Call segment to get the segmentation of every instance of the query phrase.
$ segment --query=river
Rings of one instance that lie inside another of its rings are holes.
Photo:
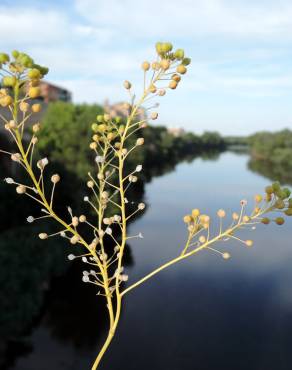
[[[171,267],[128,294],[117,335],[102,364],[101,370],[276,370],[290,370],[292,362],[291,340],[292,332],[292,217],[284,226],[268,225],[259,225],[256,230],[247,230],[241,233],[244,238],[255,240],[252,249],[237,241],[218,244],[218,249],[231,253],[231,259],[225,260],[217,253],[205,250],[189,259]],[[253,196],[261,192],[270,181],[248,169],[248,155],[226,152],[212,160],[198,158],[189,163],[182,162],[171,172],[155,178],[146,185],[145,200],[147,206],[145,214],[130,225],[130,235],[143,234],[143,239],[130,239],[129,244],[129,263],[126,269],[130,284],[180,252],[187,235],[182,217],[195,207],[214,217],[218,208],[224,208],[228,216],[239,209],[241,199],[247,199],[253,207]],[[72,268],[63,276],[54,280],[47,294],[46,302],[33,327],[16,343],[10,346],[6,370],[89,370],[101,339],[97,332],[104,334],[104,310],[96,303],[95,290],[81,283],[78,268]],[[219,228],[214,220],[214,232]]]

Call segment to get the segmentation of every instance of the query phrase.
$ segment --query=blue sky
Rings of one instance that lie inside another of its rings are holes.
[[[184,80],[176,91],[172,91],[160,100],[159,117],[158,123],[174,127],[181,126],[192,131],[216,130],[226,134],[239,135],[261,130],[277,130],[285,127],[292,128],[292,0],[244,0],[159,0],[117,0],[7,1],[0,2],[0,23],[1,47],[5,52],[16,48],[29,53],[40,63],[50,67],[49,80],[70,89],[76,102],[103,102],[107,97],[113,102],[128,99],[121,85],[126,78],[139,90],[142,84],[141,61],[154,58],[154,45],[157,40],[170,41],[177,47],[183,47],[193,62]]]

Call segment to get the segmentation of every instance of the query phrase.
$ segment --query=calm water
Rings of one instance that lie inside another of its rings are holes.
[[[105,370],[222,370],[290,370],[292,366],[292,219],[283,226],[260,226],[257,230],[244,232],[245,238],[255,240],[255,247],[248,249],[236,242],[220,245],[220,250],[231,252],[232,258],[226,261],[210,251],[204,251],[190,259],[170,268],[128,295],[117,335],[100,369]],[[190,163],[182,163],[172,172],[157,178],[147,185],[145,201],[148,205],[145,215],[130,226],[132,236],[142,231],[144,238],[131,241],[131,264],[127,269],[131,283],[178,253],[186,237],[186,230],[181,218],[194,207],[212,215],[221,207],[229,212],[238,210],[241,198],[253,200],[253,195],[261,191],[270,181],[247,170],[248,157],[227,152],[214,161],[197,159]],[[96,353],[99,340],[98,332],[103,332],[103,310],[95,301],[94,288],[81,285],[78,274],[72,269],[63,277],[53,282],[45,307],[34,327],[25,338],[26,346],[13,348],[14,362],[8,370],[88,370]]]

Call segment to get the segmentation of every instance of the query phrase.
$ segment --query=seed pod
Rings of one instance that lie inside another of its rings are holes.
[[[85,215],[81,215],[79,218],[79,221],[82,223],[86,221],[86,216]]]
[[[32,79],[37,80],[41,78],[41,74],[39,70],[35,68],[34,68],[30,70],[29,70],[27,74],[30,79]]]
[[[20,185],[16,187],[16,191],[18,194],[22,194],[26,193],[26,187],[24,185]]]
[[[280,184],[279,182],[276,182],[272,184],[272,188],[274,192],[279,191],[281,189]]]
[[[288,216],[292,216],[292,208],[288,208],[285,212],[286,215]]]
[[[1,99],[1,104],[4,108],[5,107],[9,106],[13,104],[13,98],[9,95],[5,96]]]
[[[25,112],[27,112],[28,111],[30,106],[29,105],[27,102],[22,101],[21,103],[20,101],[19,107],[20,111]]]
[[[77,227],[79,223],[79,221],[78,217],[74,216],[72,219],[72,225],[75,227]]]
[[[170,65],[170,61],[167,59],[163,59],[160,63],[160,64],[162,68],[162,69],[166,71],[168,68],[169,70]]]
[[[225,210],[221,209],[219,209],[217,213],[217,215],[219,218],[223,218],[227,215],[226,214]]]
[[[162,53],[167,53],[171,51],[173,47],[173,45],[171,43],[167,42],[166,43],[162,43],[161,47]]]
[[[91,126],[92,131],[97,132],[99,131],[99,125],[97,123],[93,123]]]
[[[171,78],[173,80],[177,82],[180,82],[181,78],[182,77],[177,74],[173,74]]]
[[[187,68],[183,65],[181,64],[177,67],[176,71],[181,74],[185,74],[187,72]]]
[[[150,63],[148,61],[144,61],[142,64],[142,68],[144,71],[148,71],[150,68]]]
[[[165,89],[161,89],[158,91],[158,95],[160,96],[164,96],[166,93]]]
[[[33,104],[32,106],[32,110],[35,114],[36,113],[40,112],[42,107],[41,108],[41,104]]]
[[[9,62],[10,59],[8,54],[4,53],[0,53],[0,63],[6,64],[5,63]]]
[[[268,186],[265,188],[265,192],[268,194],[272,194],[274,191],[274,190],[272,186]]]
[[[152,120],[156,120],[158,117],[158,113],[156,112],[152,112],[150,117],[151,117]]]
[[[152,65],[152,69],[156,71],[158,71],[160,68],[160,63],[156,62],[153,62]]]
[[[251,240],[247,240],[246,239],[245,244],[249,247],[253,246],[253,241]]]
[[[14,58],[17,59],[19,55],[19,51],[15,50],[14,49],[11,53]]]
[[[176,58],[180,60],[182,60],[184,57],[184,50],[182,49],[177,49],[174,53],[175,58]]]
[[[275,220],[276,224],[279,225],[283,225],[285,222],[284,218],[280,217],[277,217]]]
[[[285,207],[285,203],[282,199],[278,199],[275,203],[275,207],[278,209],[284,209]]]
[[[191,63],[191,59],[189,58],[185,58],[182,60],[182,64],[186,66],[190,64]]]
[[[176,88],[178,84],[176,81],[172,80],[169,82],[169,88],[173,89],[177,89]]]
[[[155,46],[156,48],[157,53],[160,54],[162,53],[162,43],[161,42],[157,42]]]
[[[144,138],[138,138],[136,141],[136,145],[140,146],[144,144]]]
[[[270,223],[270,219],[266,217],[262,219],[261,222],[262,223],[266,225],[268,225]]]
[[[262,196],[260,195],[255,195],[255,199],[254,197],[256,203],[260,203],[262,200]]]
[[[14,87],[17,81],[15,76],[5,76],[4,78],[3,76],[2,83],[5,88],[6,87]]]
[[[94,182],[91,180],[90,179],[87,183],[87,187],[92,188],[94,187]]]
[[[29,97],[33,99],[39,97],[41,92],[39,87],[30,87],[28,91],[28,93]]]
[[[198,209],[193,209],[192,212],[192,216],[195,218],[199,216],[200,214],[200,210]]]
[[[40,233],[39,236],[40,239],[43,240],[47,239],[48,238],[48,234],[46,233]]]
[[[128,90],[131,89],[131,85],[132,86],[130,82],[126,80],[125,82],[124,80],[123,86],[126,87],[124,88]]]
[[[34,124],[32,128],[33,132],[33,133],[37,133],[40,129],[40,125],[41,124],[37,123],[35,124]]]
[[[54,174],[53,176],[52,174],[51,181],[51,182],[55,184],[59,182],[60,180],[60,176],[58,174]]]
[[[152,84],[149,89],[149,90],[151,93],[155,93],[157,90],[156,86],[153,84]]]
[[[222,254],[223,259],[227,259],[225,260],[230,259],[230,257],[231,257],[229,253],[226,252]]]
[[[189,223],[193,221],[192,216],[191,215],[188,215],[184,216],[183,220],[185,223]]]

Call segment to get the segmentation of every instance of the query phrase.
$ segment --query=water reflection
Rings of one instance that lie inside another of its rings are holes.
[[[208,252],[204,252],[190,260],[173,267],[128,296],[123,313],[119,333],[102,365],[102,370],[147,370],[182,370],[186,369],[211,370],[215,369],[284,370],[291,368],[292,358],[290,347],[292,332],[292,268],[291,221],[281,229],[272,225],[265,229],[262,227],[254,233],[255,248],[247,250],[240,245],[232,243],[223,247],[231,253],[233,258],[227,262]],[[235,210],[241,198],[250,198],[265,186],[267,181],[261,176],[250,172],[247,167],[248,156],[225,153],[216,160],[211,161],[200,158],[180,164],[175,170],[153,180],[146,188],[147,213],[130,226],[131,235],[143,231],[144,239],[131,242],[127,269],[132,282],[178,252],[180,243],[185,239],[185,227],[180,219],[190,208],[197,207],[214,214],[217,209],[223,207],[228,211]],[[99,345],[105,330],[104,307],[94,294],[94,289],[81,283],[81,265],[75,263],[59,277],[55,277],[34,326],[19,340],[8,347],[8,353],[1,359],[9,370],[73,370],[88,369]],[[37,288],[30,290],[26,281],[17,291],[8,311],[14,306],[22,313],[24,303],[19,300],[24,291],[31,291],[28,302],[33,302],[36,289],[43,289],[38,271],[33,280],[38,281]],[[23,244],[27,235],[23,234],[19,248],[27,257],[16,268],[8,264],[6,271],[11,270],[11,275],[1,274],[6,285],[5,276],[14,283],[16,271],[29,262],[29,256],[36,253]],[[56,260],[63,260],[63,256],[55,256],[48,268],[55,268]],[[34,265],[43,266],[42,255]],[[7,246],[14,244],[1,234],[1,240],[7,240]],[[30,247],[43,250],[29,241]],[[17,238],[24,231],[17,231]],[[25,278],[20,274],[20,283]],[[16,327],[21,328],[20,319]]]

